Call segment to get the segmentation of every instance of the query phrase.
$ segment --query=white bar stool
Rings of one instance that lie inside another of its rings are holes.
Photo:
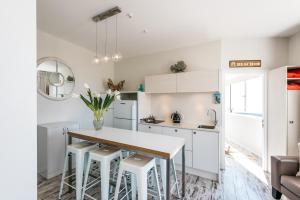
[[[97,199],[87,194],[85,192],[99,183],[101,182],[101,199],[105,200],[109,199],[110,174],[110,166],[112,161],[116,159],[122,159],[122,152],[119,148],[109,146],[105,146],[99,149],[98,148],[90,150],[86,169],[85,173],[85,177],[83,187],[82,196],[82,200],[84,199],[84,195],[91,199],[97,200]],[[91,164],[95,161],[100,162],[100,178],[98,178],[92,181],[88,184],[88,175],[90,170]],[[125,182],[125,186],[126,192],[127,194],[127,182]]]
[[[178,182],[174,159],[171,159],[171,173],[174,179],[174,183],[171,187],[171,191],[173,191],[174,186],[176,189],[177,197],[180,198],[179,186],[179,182]],[[166,164],[166,160],[162,159],[160,159],[160,169],[163,186],[163,191],[165,197],[166,194]]]
[[[83,173],[85,164],[85,161],[87,161],[88,151],[96,147],[96,144],[90,142],[84,141],[82,142],[81,142],[69,145],[67,147],[63,172],[60,189],[59,195],[59,199],[61,199],[62,194],[63,190],[63,187],[65,184],[72,188],[76,190],[76,200],[80,200],[81,198],[82,184]],[[76,171],[75,174],[73,174],[67,177],[66,176],[65,178],[67,169],[68,161],[68,156],[70,153],[75,154],[76,167]],[[76,186],[69,185],[65,180],[75,175],[76,177]]]
[[[135,180],[134,180],[131,180],[132,187],[136,187],[133,185],[137,185],[138,193],[138,199],[141,200],[147,200],[148,188],[147,184],[148,180],[148,173],[151,169],[155,177],[156,182],[157,196],[159,200],[161,200],[161,196],[158,178],[157,170],[155,160],[155,158],[152,158],[136,154],[135,154],[123,160],[121,160],[118,174],[117,183],[116,187],[114,200],[118,200],[119,193],[123,172],[129,172],[135,175]],[[136,193],[132,192],[132,199],[135,199],[135,194]],[[136,179],[138,184],[134,184]]]

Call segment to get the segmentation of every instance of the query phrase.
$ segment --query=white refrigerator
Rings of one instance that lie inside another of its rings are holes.
[[[123,100],[119,101],[115,101],[114,104],[114,127],[117,128],[125,129],[130,130],[137,130],[137,101],[133,100]]]

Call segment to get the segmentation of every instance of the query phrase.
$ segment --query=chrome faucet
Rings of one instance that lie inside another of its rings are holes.
[[[210,111],[214,113],[214,121],[213,122],[216,127],[218,121],[217,120],[217,114],[215,109],[208,109],[207,114],[209,116]]]

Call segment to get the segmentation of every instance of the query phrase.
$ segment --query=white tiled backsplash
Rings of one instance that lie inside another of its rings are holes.
[[[217,120],[220,121],[221,108],[220,104],[215,104],[212,93],[179,93],[175,94],[151,94],[151,111],[154,116],[158,119],[170,120],[170,114],[176,111],[182,114],[183,118],[182,122],[199,123],[208,123],[212,121],[214,116],[207,116],[207,112],[209,108],[215,109],[217,112]]]

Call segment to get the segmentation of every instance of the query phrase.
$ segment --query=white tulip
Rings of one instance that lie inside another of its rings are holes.
[[[117,89],[116,91],[115,89],[114,94],[116,96],[120,95],[120,93]]]
[[[87,89],[90,89],[89,85],[86,83],[84,83],[84,87]]]
[[[108,89],[106,93],[109,95],[113,94],[112,93],[111,89]]]
[[[98,93],[99,94],[96,94],[97,99],[98,98],[102,95]]]
[[[79,98],[79,95],[75,93],[72,93],[72,98]]]
[[[116,98],[117,100],[121,100],[121,96],[119,95],[117,95]]]

